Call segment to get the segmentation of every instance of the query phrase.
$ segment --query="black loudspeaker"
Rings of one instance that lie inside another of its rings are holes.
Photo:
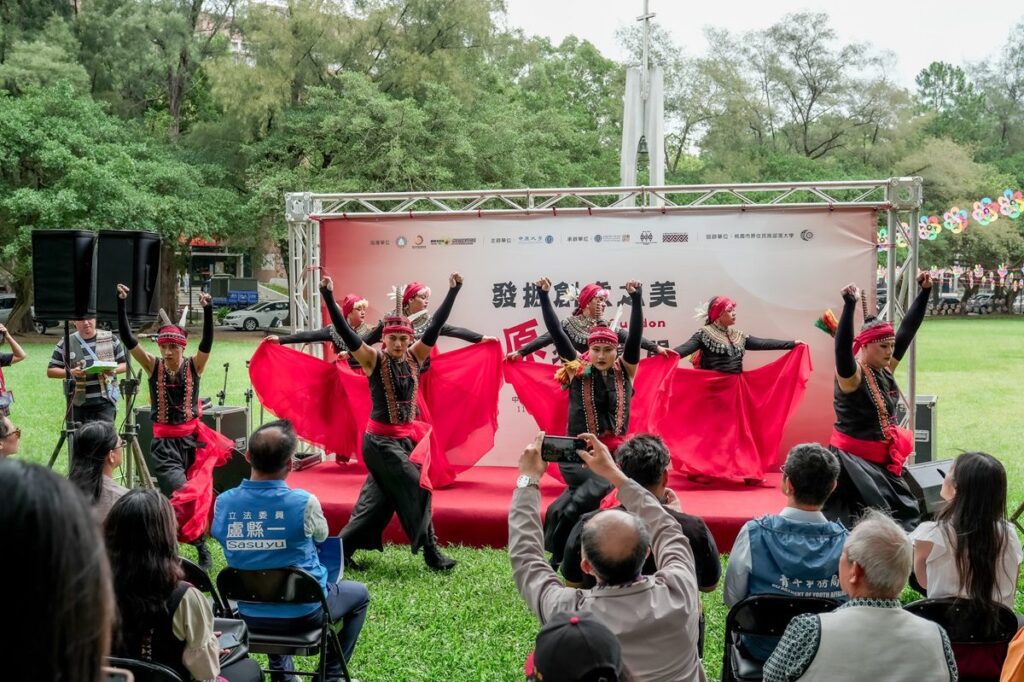
[[[97,258],[96,249],[96,234],[90,231],[78,230],[32,230],[32,259],[35,317],[55,320],[79,320],[96,316],[96,299],[95,278]]]
[[[159,280],[161,253],[161,237],[156,233],[141,231],[107,231],[99,231],[97,250],[96,295],[97,319],[117,323],[117,301],[116,284],[122,283],[129,287],[130,293],[126,301],[126,309],[130,321],[136,324],[156,319],[159,299]]]
[[[954,459],[941,460],[906,466],[906,478],[911,491],[921,503],[923,509],[932,517],[942,508],[946,501],[939,496],[945,475],[952,469]]]
[[[243,479],[250,477],[251,469],[244,456],[247,446],[248,413],[246,407],[214,406],[205,409],[201,419],[206,425],[233,440],[234,446],[231,459],[224,465],[214,470],[213,480],[214,490],[218,493],[238,486]],[[136,418],[139,429],[138,437],[139,443],[151,473],[155,470],[150,452],[153,436],[150,406],[135,407]]]

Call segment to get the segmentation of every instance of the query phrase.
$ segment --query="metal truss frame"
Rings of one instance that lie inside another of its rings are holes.
[[[319,220],[340,218],[377,219],[440,217],[529,216],[533,215],[643,213],[804,210],[871,208],[884,213],[889,239],[879,250],[884,256],[887,302],[880,315],[895,323],[905,312],[916,294],[914,284],[918,267],[919,236],[917,226],[922,199],[922,180],[918,177],[899,177],[879,180],[577,188],[513,189],[364,193],[286,193],[285,211],[289,229],[291,318],[296,332],[316,328],[320,307],[318,280],[320,260]],[[913,429],[916,388],[916,351],[912,343],[906,359],[909,377],[905,399],[907,420]],[[903,236],[908,246],[906,259],[898,260],[896,249],[896,234]]]

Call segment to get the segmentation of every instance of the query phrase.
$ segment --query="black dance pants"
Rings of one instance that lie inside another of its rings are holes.
[[[545,549],[552,553],[552,566],[557,567],[561,565],[565,547],[572,529],[583,515],[599,508],[601,501],[611,489],[611,485],[604,479],[596,475],[581,464],[559,462],[559,468],[568,487],[548,507],[545,517],[544,526]]]
[[[822,511],[829,520],[838,521],[851,529],[868,508],[878,509],[891,515],[893,519],[907,531],[913,530],[923,519],[920,505],[906,481],[907,473],[905,469],[902,476],[896,476],[882,465],[873,463],[833,446],[828,447],[838,458],[841,468],[836,488],[826,502]]]
[[[194,462],[197,442],[193,436],[178,438],[154,438],[151,445],[151,458],[153,466],[152,474],[156,479],[161,492],[168,498],[187,481],[187,472]]]
[[[387,437],[366,433],[363,439],[362,452],[364,461],[369,471],[349,520],[340,533],[346,555],[350,556],[357,549],[383,549],[382,534],[396,512],[414,554],[423,546],[435,542],[431,518],[431,492],[420,487],[420,466],[410,461],[409,456],[416,444],[410,439]]]

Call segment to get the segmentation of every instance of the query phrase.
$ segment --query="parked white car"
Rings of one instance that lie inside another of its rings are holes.
[[[260,328],[270,328],[279,326],[287,321],[289,313],[289,301],[272,301],[259,303],[248,308],[230,312],[225,317],[223,323],[240,330],[253,331]]]

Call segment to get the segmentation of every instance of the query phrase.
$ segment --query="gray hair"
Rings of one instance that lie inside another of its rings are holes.
[[[912,544],[905,531],[886,514],[872,508],[866,512],[850,534],[845,545],[847,560],[858,563],[863,570],[867,584],[882,598],[897,598],[906,584],[913,566],[913,551]]]

